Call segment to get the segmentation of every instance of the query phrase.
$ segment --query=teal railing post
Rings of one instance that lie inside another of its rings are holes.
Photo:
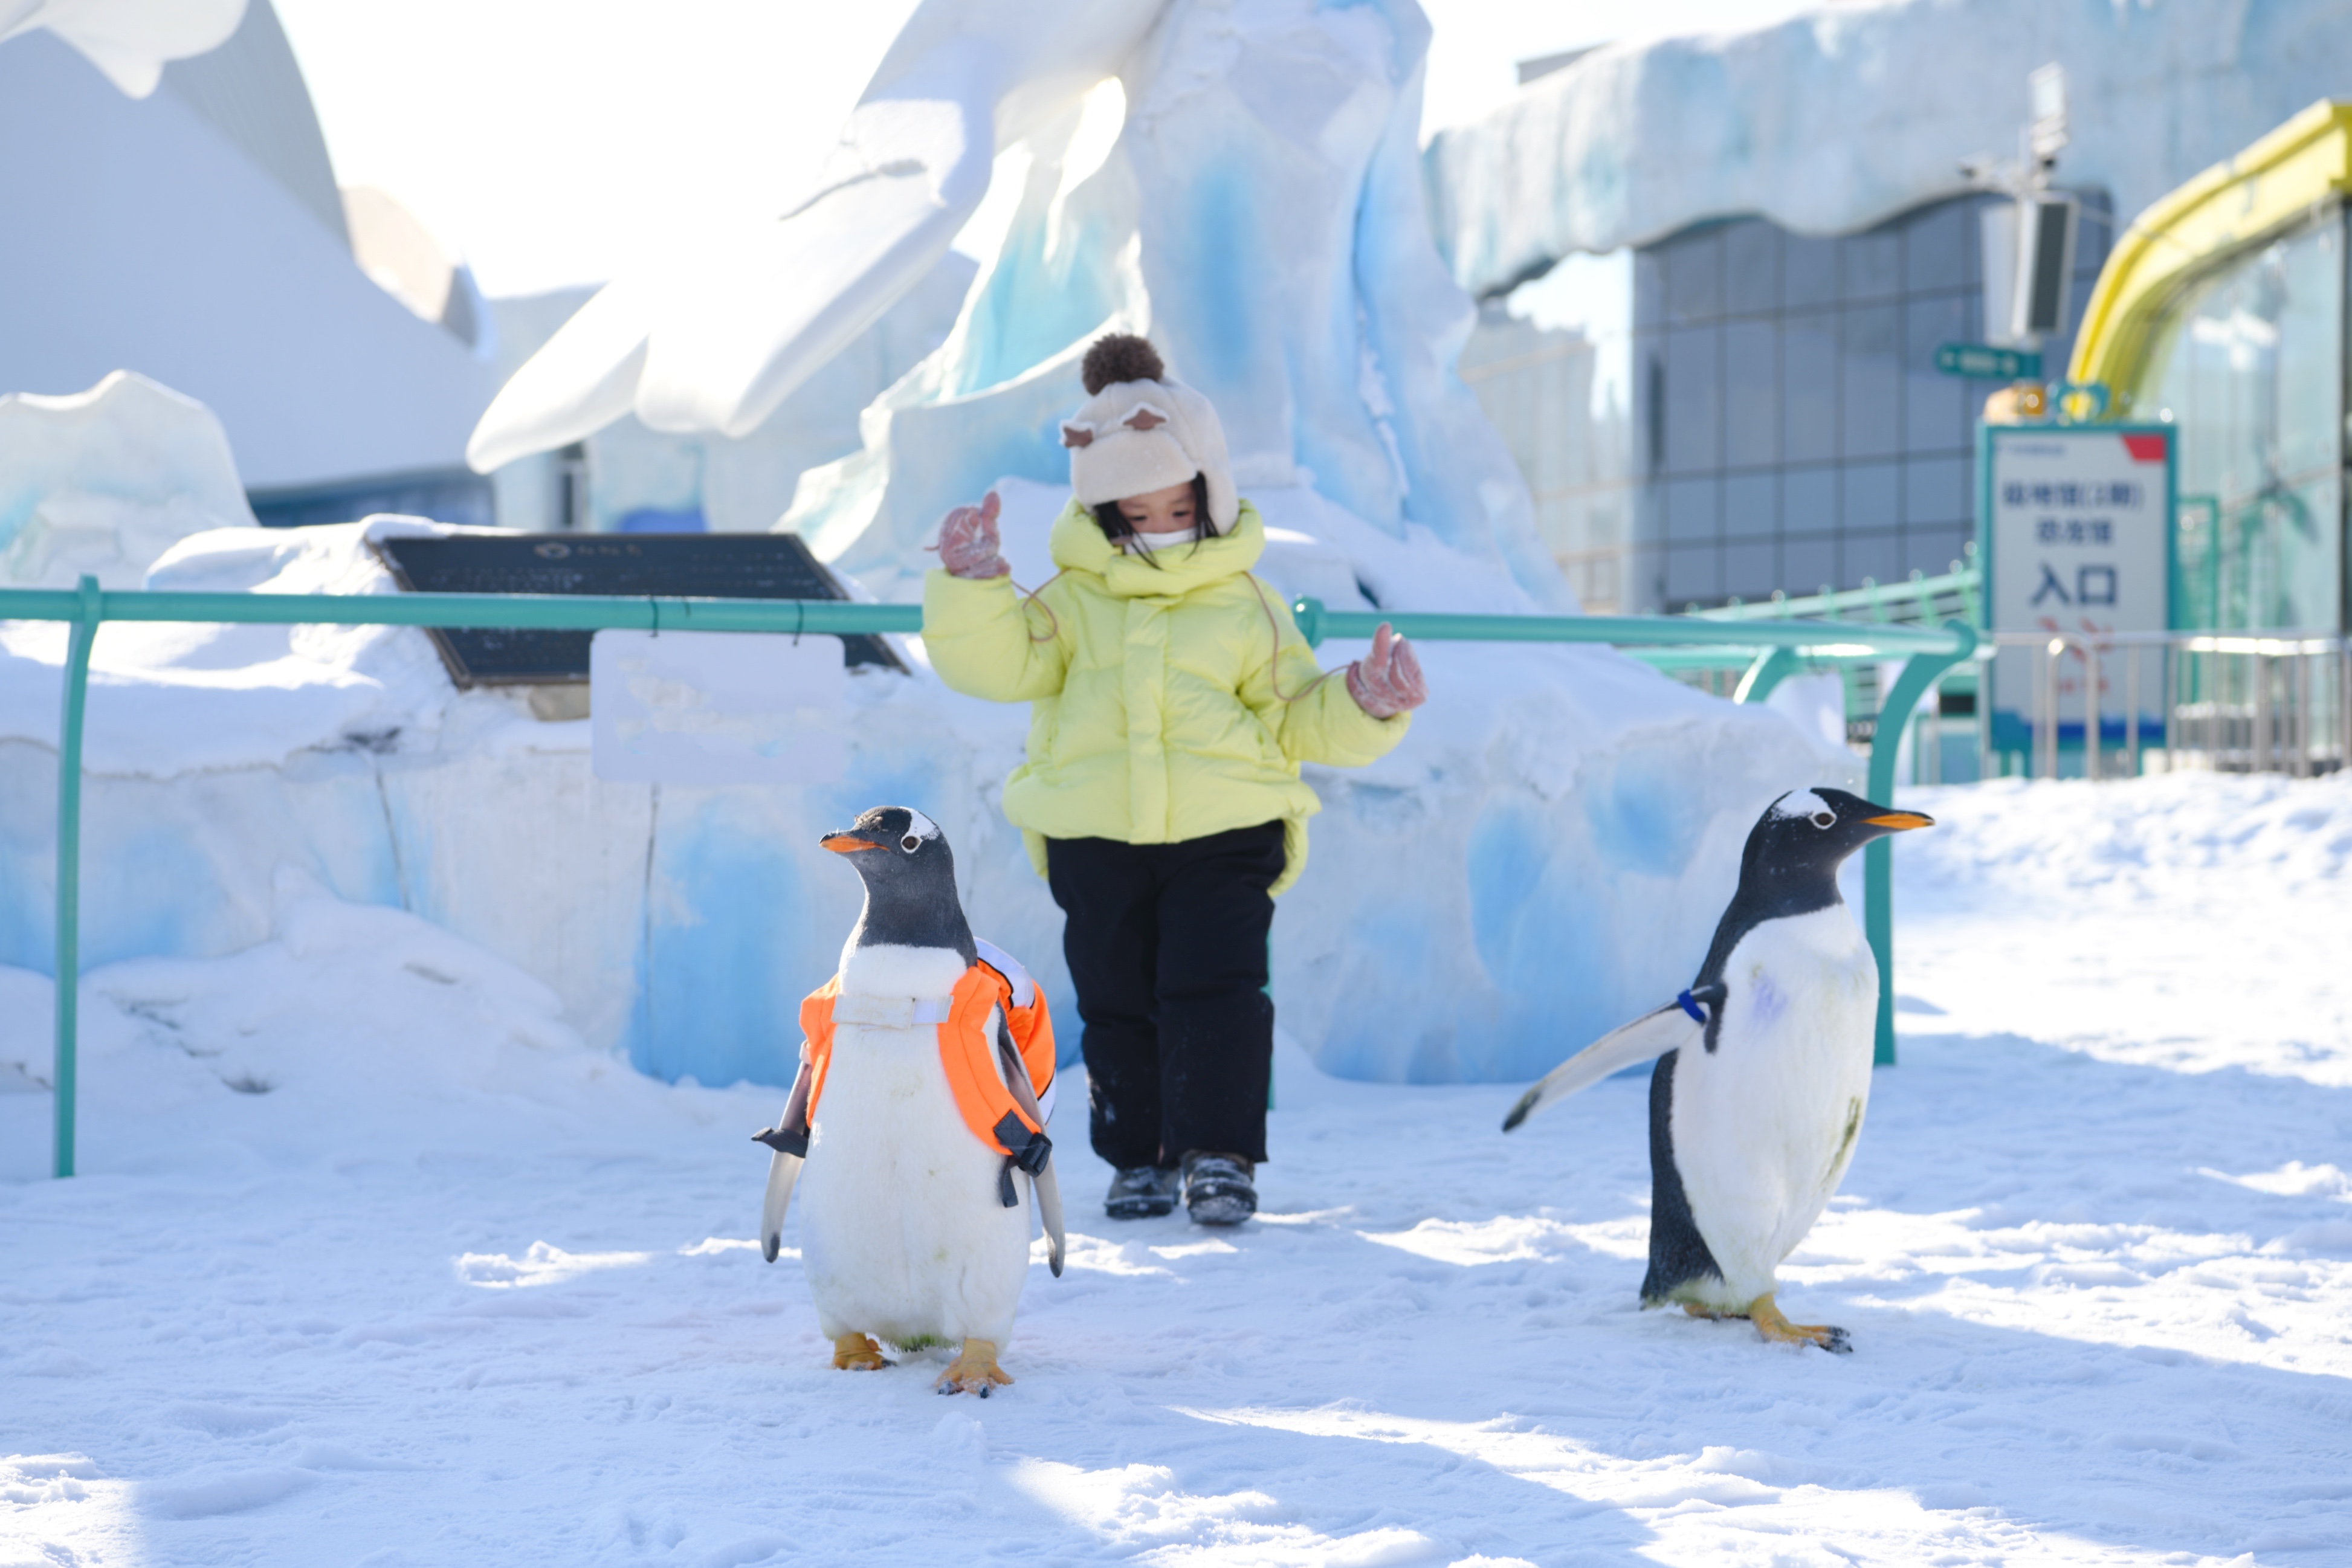
[[[64,674],[60,734],[56,867],[56,909],[54,989],[54,1175],[62,1178],[74,1175],[78,1064],[79,907],[79,852],[83,726],[89,663],[104,607],[97,579],[84,574],[79,583],[79,612],[73,622]]]
[[[1326,608],[1319,600],[1312,597],[1300,597],[1292,606],[1295,620],[1302,635],[1310,648],[1318,647],[1322,638],[1322,624]]]
[[[1893,805],[1896,755],[1914,706],[1945,671],[1974,655],[1978,634],[1967,622],[1955,620],[1945,623],[1956,644],[1950,652],[1917,653],[1908,658],[1881,706],[1873,738],[1868,774],[1868,798],[1881,805]],[[1891,841],[1883,837],[1866,846],[1864,872],[1864,931],[1875,959],[1880,978],[1874,1063],[1891,1066],[1895,1061],[1891,893]]]
[[[1795,649],[1786,646],[1766,649],[1750,665],[1735,690],[1733,701],[1738,704],[1761,703],[1780,681],[1798,670],[1799,661]]]

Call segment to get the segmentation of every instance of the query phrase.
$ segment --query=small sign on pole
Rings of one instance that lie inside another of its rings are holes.
[[[1983,344],[1947,343],[1938,347],[1936,356],[1936,368],[1944,374],[1970,378],[2005,381],[2039,380],[2042,373],[2042,355],[2037,351],[2014,350]]]
[[[833,783],[845,776],[849,757],[844,644],[838,636],[604,630],[595,632],[590,652],[592,751],[594,775],[604,780],[700,785]]]

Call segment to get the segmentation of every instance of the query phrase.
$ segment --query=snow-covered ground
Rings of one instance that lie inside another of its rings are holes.
[[[2334,1563],[2352,1561],[2352,992],[2344,960],[2352,785],[2193,778],[1906,793],[1943,824],[1898,846],[1902,1066],[1885,1072],[1846,1190],[1783,1275],[1784,1305],[1853,1332],[1851,1358],[1767,1347],[1747,1328],[1635,1310],[1648,1200],[1642,1082],[1612,1080],[1503,1138],[1510,1087],[1391,1087],[1325,1079],[1286,1051],[1261,1220],[1232,1235],[1089,1217],[1105,1173],[1084,1149],[1081,1093],[1064,1092],[1060,1146],[1076,1228],[1066,1278],[1035,1268],[1006,1364],[1020,1382],[989,1403],[933,1396],[928,1363],[866,1376],[832,1373],[793,1261],[762,1265],[751,1238],[765,1155],[745,1140],[777,1093],[663,1086],[582,1045],[544,987],[406,914],[341,904],[296,877],[280,883],[274,940],[231,959],[123,963],[90,977],[84,1176],[45,1181],[47,1094],[0,1092],[0,1564],[1204,1563]],[[0,1043],[46,1027],[40,983],[0,974]]]

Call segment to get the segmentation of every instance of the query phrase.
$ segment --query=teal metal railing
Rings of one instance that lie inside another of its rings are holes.
[[[1779,593],[1768,601],[1732,601],[1721,606],[1686,612],[1696,618],[1729,621],[1801,618],[1844,622],[1853,617],[1877,623],[1919,623],[1938,621],[1945,599],[1952,601],[1951,612],[1973,624],[1980,619],[1981,574],[1978,568],[1955,562],[1951,571],[1933,577],[1916,571],[1906,580],[1882,584],[1866,578],[1862,588],[1791,598]]]
[[[1954,561],[1949,572],[1932,577],[1916,570],[1906,580],[1883,583],[1865,578],[1861,588],[1794,597],[1778,593],[1765,601],[1735,601],[1712,608],[1693,607],[1685,612],[1688,618],[1737,622],[1795,619],[1823,621],[1847,625],[1936,624],[1953,618],[1981,626],[1982,572],[1973,564],[1974,545],[1967,546],[1968,561]],[[1830,670],[1840,674],[1848,723],[1869,720],[1874,737],[1877,716],[1890,711],[1879,690],[1878,654],[1819,656],[1802,661],[1808,670]],[[1696,650],[1653,662],[1711,691],[1736,663],[1711,650]],[[1974,695],[1978,685],[1976,663],[1971,659],[1953,667],[1937,684],[1937,691]]]
[[[77,1115],[79,840],[82,746],[89,662],[97,632],[105,622],[374,625],[520,630],[687,630],[790,633],[920,633],[920,606],[811,601],[467,594],[329,595],[102,590],[87,576],[75,590],[0,590],[0,620],[54,621],[71,626],[64,674],[59,744],[55,954],[54,1174],[73,1175]],[[1605,643],[1654,657],[1691,651],[1743,650],[1750,661],[1736,700],[1759,701],[1781,676],[1808,658],[1861,656],[1906,660],[1885,707],[1906,715],[1940,673],[1974,653],[1977,634],[1959,620],[1939,627],[1776,621],[1724,623],[1677,617],[1505,616],[1448,613],[1334,612],[1312,598],[1297,601],[1293,612],[1310,646],[1330,638],[1369,638],[1384,620],[1407,636],[1426,640]],[[1875,1061],[1894,1061],[1890,845],[1883,839],[1865,850],[1865,929],[1882,976]],[[1869,793],[1883,801],[1893,792],[1897,727],[1883,727],[1871,753]]]

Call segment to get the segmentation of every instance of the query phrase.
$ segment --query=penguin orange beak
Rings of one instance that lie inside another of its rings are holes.
[[[881,847],[871,841],[847,833],[834,833],[820,840],[821,846],[835,852],[846,853],[875,850]]]
[[[1933,819],[1923,814],[1901,811],[1892,811],[1885,814],[1864,820],[1866,823],[1894,831],[1906,831],[1936,825]]]

